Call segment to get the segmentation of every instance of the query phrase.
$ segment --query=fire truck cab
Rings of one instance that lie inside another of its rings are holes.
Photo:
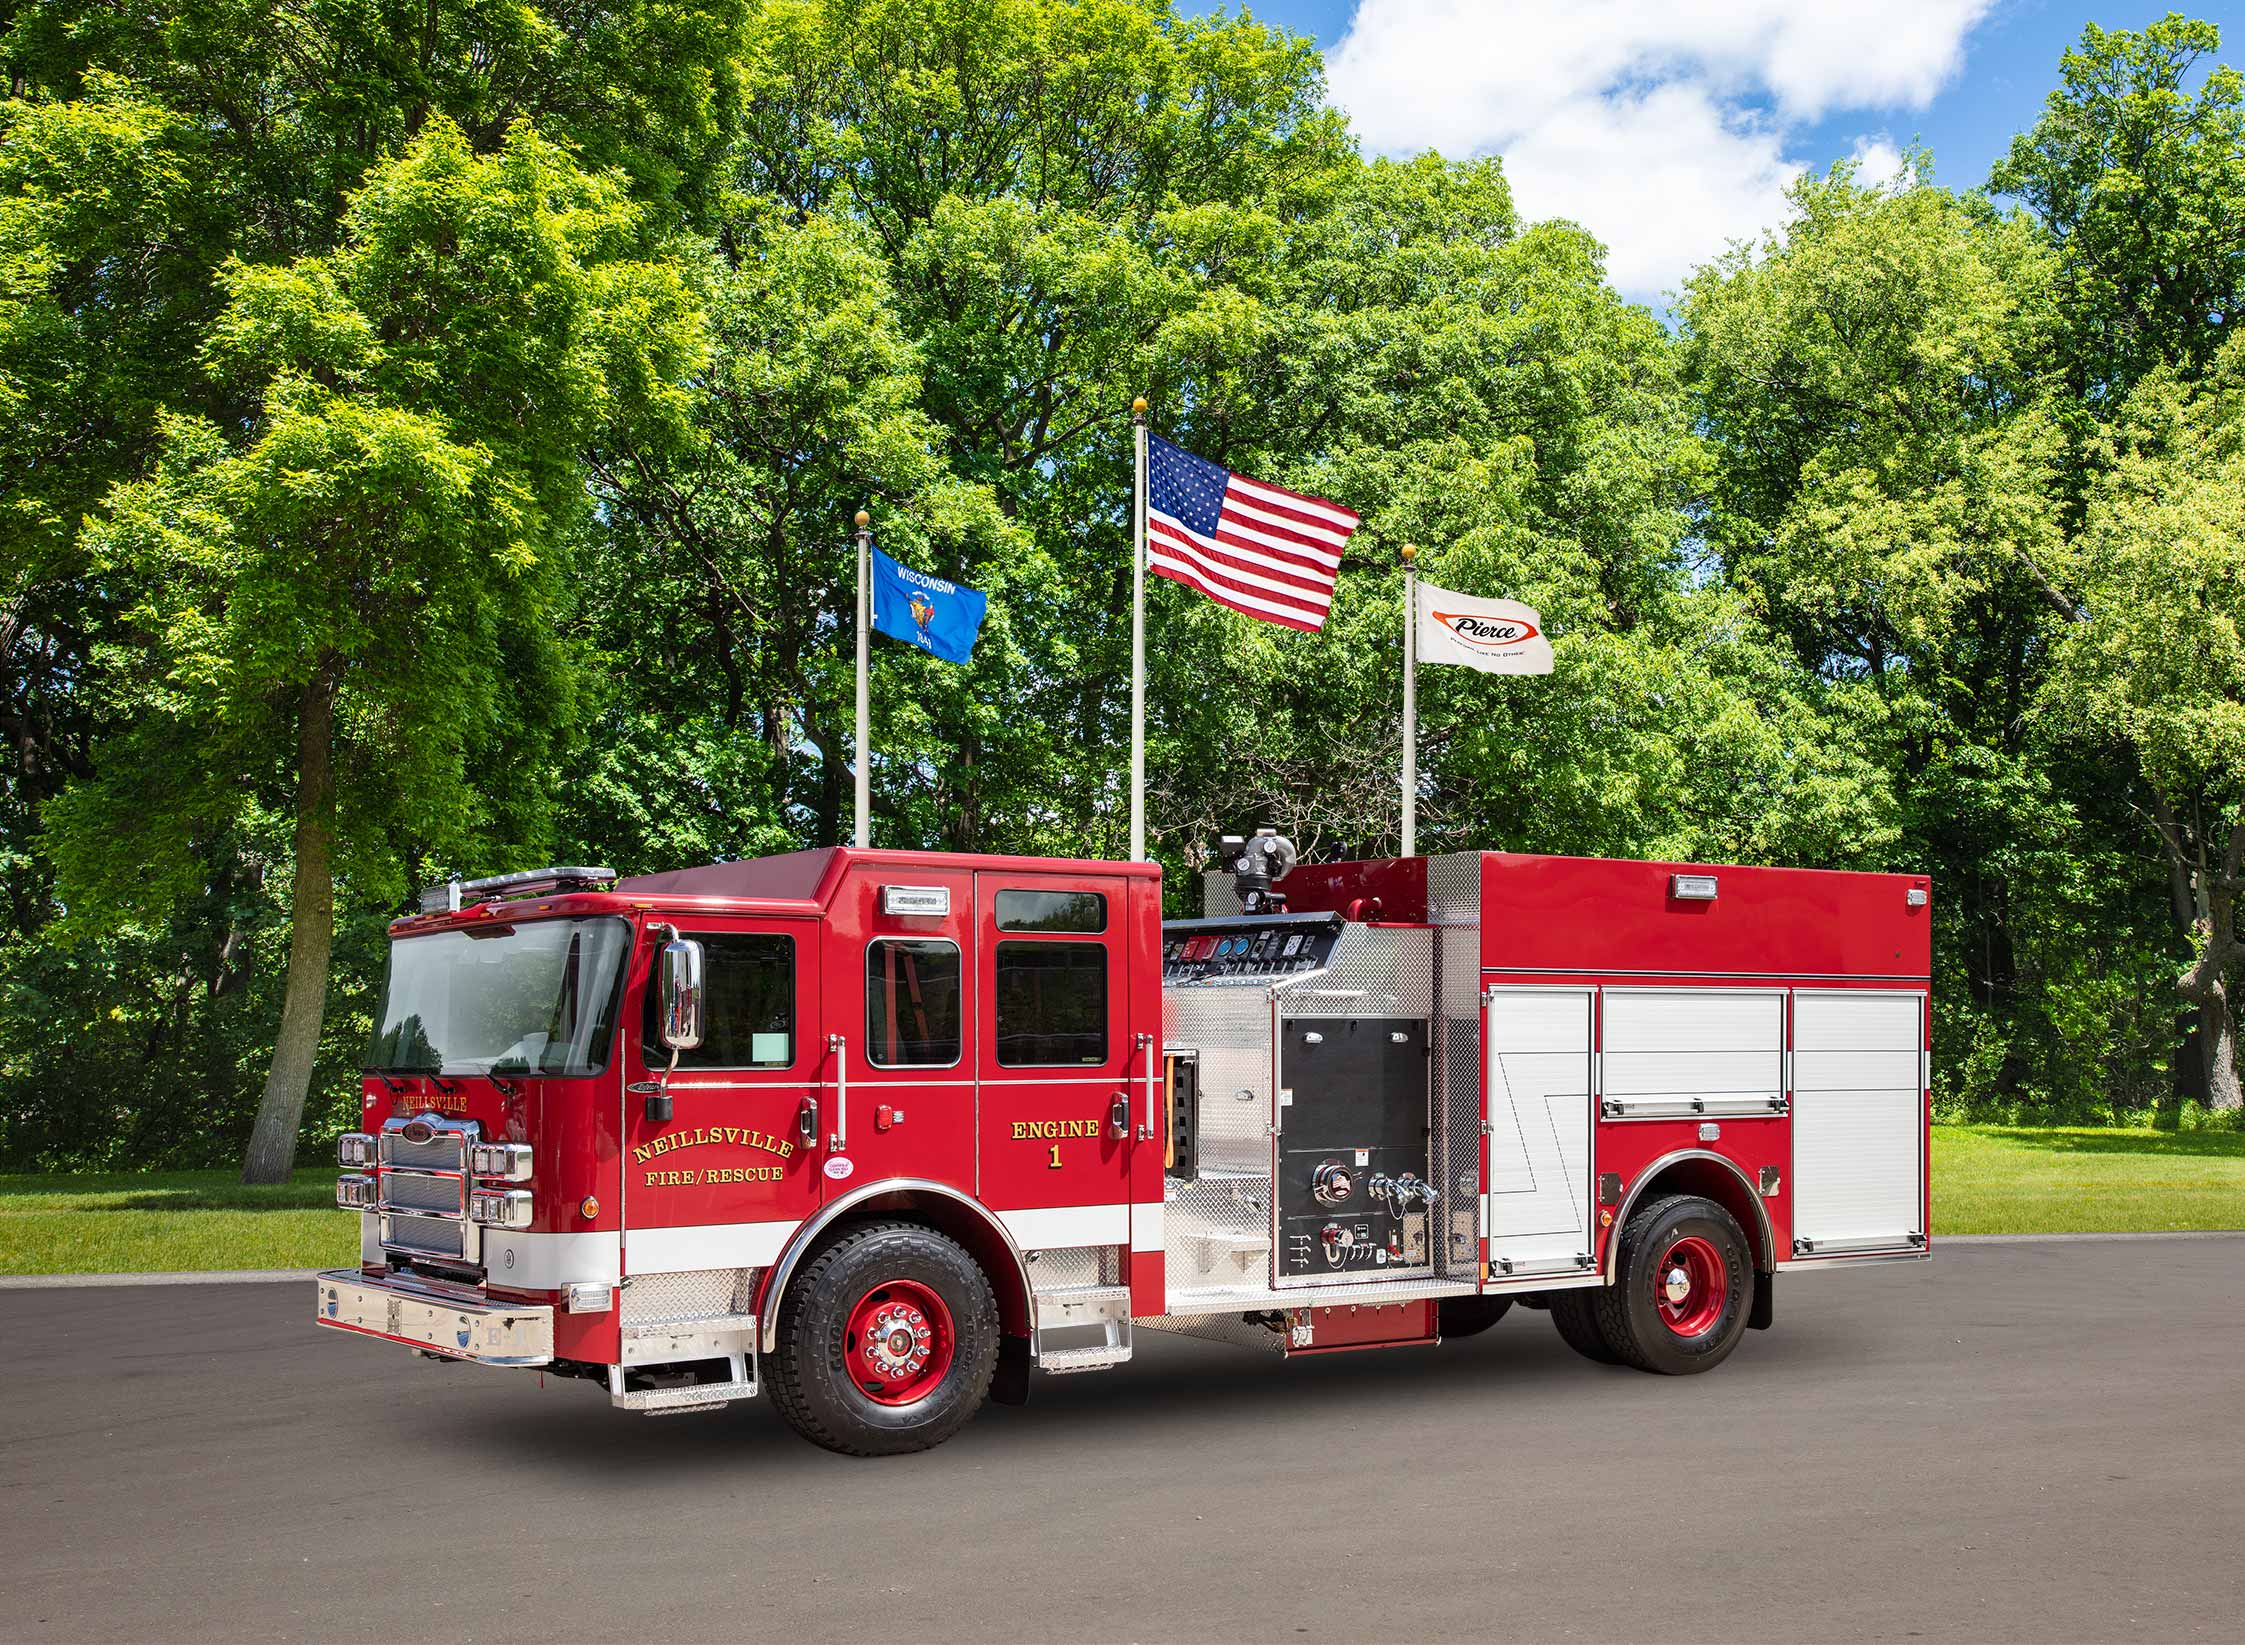
[[[1031,1372],[1092,1372],[1128,1361],[1137,1330],[1167,1330],[1292,1355],[1433,1342],[1489,1328],[1515,1303],[1542,1311],[1588,1357],[1670,1374],[1710,1369],[1771,1318],[1776,1274],[1927,1256],[1929,882],[1917,877],[1487,853],[1300,866],[1266,830],[1208,875],[1203,916],[1164,923],[1156,865],[834,848],[630,878],[566,867],[436,888],[398,922],[364,1078],[364,1129],[340,1139],[338,1203],[361,1215],[360,1266],[318,1276],[317,1322],[440,1358],[543,1370],[602,1383],[615,1405],[648,1413],[706,1410],[765,1391],[799,1433],[852,1455],[922,1449],[951,1435],[986,1400],[1023,1401]]]

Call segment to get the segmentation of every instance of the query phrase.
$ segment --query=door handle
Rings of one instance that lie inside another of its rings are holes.
[[[806,1144],[814,1142],[818,1134],[820,1105],[816,1097],[806,1097],[799,1108],[796,1118],[796,1128],[799,1136]]]
[[[1141,1140],[1152,1140],[1160,1131],[1159,1108],[1156,1087],[1156,1076],[1158,1056],[1155,1038],[1149,1034],[1141,1034],[1137,1036],[1144,1060],[1143,1073],[1146,1110],[1144,1124],[1140,1134]]]
[[[1111,1134],[1119,1140],[1127,1137],[1129,1129],[1128,1110],[1129,1106],[1127,1094],[1118,1091],[1111,1104],[1108,1123]]]

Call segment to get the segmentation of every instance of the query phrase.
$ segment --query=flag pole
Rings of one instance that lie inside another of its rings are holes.
[[[1145,860],[1144,755],[1144,631],[1147,518],[1147,401],[1141,396],[1132,403],[1135,467],[1133,511],[1132,636],[1129,833],[1130,861]]]
[[[1415,686],[1417,625],[1415,567],[1416,546],[1406,542],[1400,550],[1404,571],[1404,664],[1401,795],[1401,855],[1407,858],[1415,855],[1417,759],[1416,754],[1416,690]]]
[[[862,850],[870,845],[869,693],[870,571],[870,515],[862,509],[855,514],[857,576],[855,718],[854,845]]]

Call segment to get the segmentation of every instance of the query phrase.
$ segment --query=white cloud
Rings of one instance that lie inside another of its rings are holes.
[[[1452,155],[1501,154],[1525,215],[1579,220],[1608,243],[1614,282],[1633,297],[1654,299],[1729,241],[1777,223],[1785,185],[1802,168],[1785,154],[1790,133],[1836,109],[1923,106],[1958,69],[1965,38],[1995,0],[1363,0],[1327,66],[1332,92],[1370,149],[1396,154],[1434,147]],[[1857,145],[1869,173],[1871,158],[1900,157],[1882,138]]]
[[[1901,176],[1906,164],[1905,157],[1888,135],[1883,133],[1875,136],[1859,136],[1854,140],[1852,156],[1857,165],[1856,182],[1861,186],[1877,188],[1886,186]]]

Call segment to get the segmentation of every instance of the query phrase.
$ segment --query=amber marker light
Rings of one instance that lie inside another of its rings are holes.
[[[600,1208],[598,1198],[589,1194],[580,1203],[580,1214],[586,1219],[593,1219],[597,1217]]]

